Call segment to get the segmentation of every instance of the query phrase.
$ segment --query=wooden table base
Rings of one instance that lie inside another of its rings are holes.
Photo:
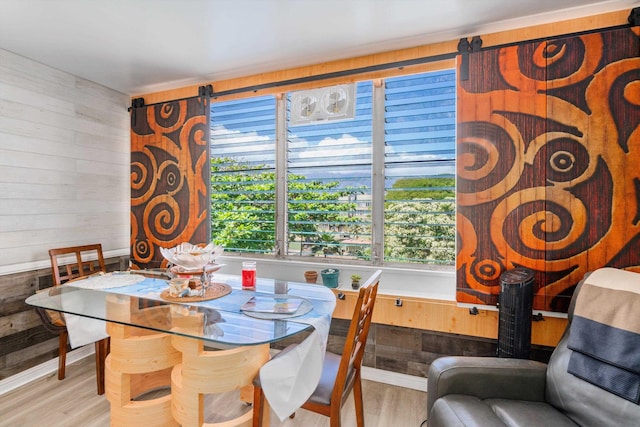
[[[106,388],[106,396],[111,405],[110,422],[111,426],[140,426],[151,427],[178,426],[171,414],[171,395],[168,393],[164,396],[148,400],[135,401],[136,397],[159,388],[170,386],[171,369],[180,361],[180,354],[171,345],[170,335],[159,333],[149,333],[150,331],[119,325],[111,324],[108,330],[111,337],[111,353],[107,358],[105,366]],[[140,336],[130,335],[139,331]],[[121,335],[129,335],[127,338],[120,338]]]
[[[214,351],[204,350],[203,340],[113,323],[107,323],[107,331],[111,338],[111,351],[105,363],[105,380],[106,396],[111,405],[110,422],[113,427],[171,427],[175,426],[192,427],[212,426],[225,427],[251,426],[253,413],[252,409],[237,418],[214,424],[205,424],[204,395],[239,390],[241,400],[251,403],[253,396],[252,382],[259,370],[270,358],[269,343]],[[146,317],[147,323],[157,324],[159,329],[177,331],[194,328],[201,330],[205,326],[202,314],[192,313],[185,306],[132,307],[115,296],[108,300],[107,309],[123,318]],[[154,399],[134,400],[139,396],[157,389],[171,387],[171,393]],[[265,411],[262,425],[269,425],[269,411]],[[225,409],[221,408],[220,413],[224,413]]]
[[[270,357],[268,344],[233,348],[227,350],[205,351],[203,341],[172,334],[172,345],[182,353],[182,363],[175,366],[173,370],[171,379],[172,391],[172,413],[174,418],[184,427],[221,426],[228,427],[251,426],[253,410],[250,410],[238,418],[215,424],[204,424],[204,394],[225,392],[242,389],[241,395],[251,399],[252,380],[258,373],[261,366],[268,361]],[[267,413],[264,425],[269,425],[268,412]]]
[[[170,377],[173,367],[181,361],[181,355],[172,345],[170,335],[149,330],[108,322],[106,331],[110,336],[111,351],[105,362],[105,379],[106,397],[110,404],[110,425],[120,427],[130,426],[161,427],[179,426],[171,414],[171,395],[167,392],[164,396],[146,400],[135,400],[137,397],[160,388],[169,388],[171,383]],[[107,309],[130,317],[143,316],[154,316],[159,319],[167,319],[166,307],[161,306],[142,308],[132,307],[115,297],[108,300]]]

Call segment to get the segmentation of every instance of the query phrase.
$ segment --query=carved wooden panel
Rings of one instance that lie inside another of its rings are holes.
[[[457,299],[461,302],[495,305],[500,290],[499,277],[505,270],[520,266],[533,270],[536,279],[534,309],[565,311],[574,287],[586,272],[605,266],[617,267],[640,271],[640,33],[636,27],[528,43],[469,54],[469,80],[458,83],[457,190],[458,216]]]
[[[197,97],[132,109],[131,148],[131,262],[141,268],[157,268],[166,264],[158,247],[172,247],[183,242],[197,244],[210,242],[209,181],[210,172],[209,149],[209,97]]]

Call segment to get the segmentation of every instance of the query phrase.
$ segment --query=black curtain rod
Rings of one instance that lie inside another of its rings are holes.
[[[462,52],[452,52],[442,54],[408,60],[387,63],[364,67],[321,74],[312,76],[297,78],[251,86],[233,89],[217,92],[214,90],[212,94],[213,98],[234,94],[248,92],[255,92],[259,90],[288,85],[324,80],[332,78],[341,77],[394,68],[402,68],[408,66],[454,58]],[[576,32],[567,34],[544,37],[529,40],[514,42],[483,48],[480,50],[489,50],[510,47],[524,43],[547,41],[567,37],[572,37],[590,34],[599,32],[632,27],[638,24],[634,21],[633,17],[639,13],[640,8],[636,8],[631,11],[629,18],[629,24],[624,24],[616,26]]]
[[[186,96],[188,97],[178,98],[166,101],[162,101],[150,104],[145,104],[143,97],[132,99],[132,106],[128,107],[128,111],[132,111],[132,109],[148,106],[152,106],[172,102],[177,102],[194,98],[194,96]],[[208,96],[210,98],[212,97],[213,89],[211,84],[204,86],[200,86],[198,92],[199,92],[197,96],[200,97]]]
[[[452,52],[443,54],[388,63],[333,72],[326,73],[312,76],[296,78],[286,80],[239,88],[219,92],[213,91],[213,98],[217,97],[246,92],[254,92],[263,89],[322,80],[360,74],[368,72],[377,71],[394,68],[402,68],[404,67],[454,58],[459,52]]]

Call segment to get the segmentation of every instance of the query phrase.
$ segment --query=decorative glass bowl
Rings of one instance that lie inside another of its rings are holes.
[[[202,271],[206,265],[214,262],[216,258],[222,254],[224,250],[222,246],[216,246],[212,243],[203,247],[184,242],[173,248],[159,248],[163,256],[170,263],[181,267],[185,270],[192,271]]]

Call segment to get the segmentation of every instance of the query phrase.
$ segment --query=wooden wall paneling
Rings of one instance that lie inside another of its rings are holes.
[[[24,302],[27,297],[35,293],[39,282],[39,277],[44,271],[27,272],[9,276],[0,276],[0,379],[7,377],[57,356],[57,338],[52,341],[52,335],[43,328],[39,318],[33,309]]]
[[[0,49],[0,128],[2,132],[2,146],[0,150],[0,181],[3,191],[0,195],[0,229],[2,233],[0,244],[0,266],[11,266],[24,263],[48,260],[47,248],[86,243],[100,239],[106,251],[127,248],[127,232],[122,227],[124,221],[128,221],[128,207],[123,202],[128,200],[126,168],[129,162],[128,116],[126,110],[129,99],[126,95]],[[96,186],[103,185],[103,192]]]
[[[481,34],[483,41],[483,47],[487,47],[534,40],[581,32],[584,32],[617,26],[628,25],[628,19],[631,9],[624,9],[622,10],[548,23],[544,24],[529,26],[487,34]]]
[[[498,323],[498,312],[494,310],[479,309],[477,315],[471,315],[468,307],[460,306],[455,302],[393,295],[378,294],[373,320],[374,323],[430,331],[479,337],[497,339]],[[567,324],[566,318],[552,317],[545,317],[544,321],[532,322],[532,343],[536,345],[549,346],[553,347],[557,345]],[[353,307],[357,298],[357,293],[348,291],[333,291],[336,295],[341,292],[345,299],[338,299],[333,317],[337,319],[350,319],[353,312]],[[398,300],[402,306],[397,306]]]

